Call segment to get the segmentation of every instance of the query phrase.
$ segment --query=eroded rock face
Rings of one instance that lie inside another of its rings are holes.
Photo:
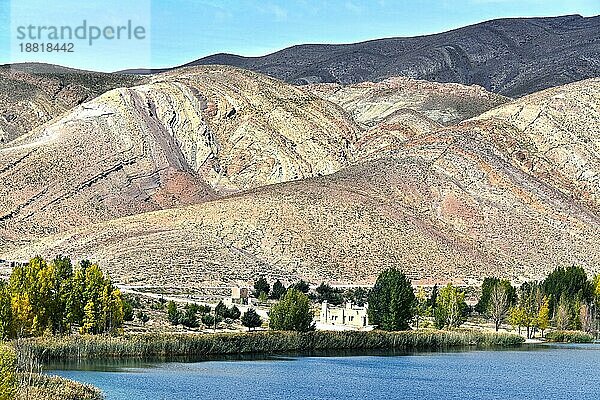
[[[226,67],[201,67],[154,77],[150,83],[136,87],[113,90],[76,108],[48,124],[21,137],[0,151],[0,231],[14,243],[81,225],[149,211],[201,202],[218,195],[285,181],[332,173],[349,164],[354,158],[352,143],[356,140],[358,129],[338,107],[289,85],[249,72]]]
[[[349,85],[329,84],[315,84],[304,86],[303,89],[342,107],[359,125],[365,131],[356,144],[360,159],[375,158],[382,151],[397,147],[405,141],[476,116],[495,107],[508,102],[509,98],[489,92],[481,87],[449,83],[444,84],[401,77],[393,77],[377,83],[367,82]]]
[[[596,211],[600,211],[600,77],[545,90],[525,97],[516,102],[510,103],[487,112],[464,125],[483,132],[488,140],[497,143],[510,158],[515,165],[568,196]]]
[[[379,272],[390,265],[402,268],[414,279],[475,283],[490,274],[515,279],[539,279],[557,266],[580,264],[592,274],[600,271],[600,222],[597,211],[577,201],[574,193],[567,193],[524,168],[515,154],[523,150],[518,142],[508,147],[509,136],[493,136],[498,133],[486,117],[419,136],[372,159],[348,167],[332,175],[261,188],[227,198],[182,208],[143,214],[71,231],[0,256],[7,259],[27,257],[31,254],[53,255],[59,253],[100,260],[118,281],[172,287],[180,285],[199,286],[225,282],[245,281],[261,274],[292,279],[327,280],[343,283],[373,282]],[[551,113],[553,92],[547,91],[534,98],[524,98],[508,106],[518,110],[535,101],[544,112]],[[597,81],[562,87],[575,99]],[[566,120],[570,120],[571,108],[562,109]],[[519,120],[517,112],[506,120]]]
[[[327,100],[339,105],[354,118],[356,122],[367,127],[371,127],[383,122],[398,111],[407,110],[417,111],[430,120],[442,125],[451,125],[476,116],[495,107],[508,102],[509,98],[489,92],[479,86],[467,86],[459,84],[430,82],[403,77],[393,77],[377,83],[367,82],[347,85],[331,84],[315,84],[305,86],[305,90],[312,92]]]
[[[16,64],[0,66],[0,147],[23,134],[27,133],[65,112],[73,107],[88,101],[109,90],[120,87],[129,86],[141,83],[145,80],[138,76],[96,73],[84,71],[80,71],[44,64]]]

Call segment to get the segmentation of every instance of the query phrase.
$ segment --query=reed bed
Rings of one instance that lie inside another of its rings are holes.
[[[575,343],[590,343],[594,341],[594,336],[588,333],[581,331],[555,330],[557,331],[551,331],[546,334],[546,340],[552,342]]]
[[[391,332],[376,331],[368,332],[347,331],[343,332],[320,331],[303,333],[270,331],[246,333],[192,334],[150,334],[128,335],[116,337],[106,336],[84,336],[50,337],[31,339],[21,343],[21,351],[31,352],[41,361],[100,359],[113,358],[143,358],[214,355],[301,352],[335,350],[387,349],[394,350],[431,350],[455,347],[475,346],[480,347],[503,346],[517,346],[525,341],[519,335],[472,330],[455,330],[449,331],[425,330],[415,331]]]
[[[98,389],[92,386],[57,377],[40,374],[34,374],[32,379],[28,378],[29,382],[27,385],[20,385],[16,392],[14,400],[29,400],[33,399],[38,400],[101,400],[104,398],[102,392]]]

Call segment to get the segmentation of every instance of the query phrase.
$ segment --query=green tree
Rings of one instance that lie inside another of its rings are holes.
[[[542,338],[544,335],[544,331],[549,327],[550,323],[549,302],[547,297],[545,297],[539,311],[538,315],[536,319],[536,326],[540,329]]]
[[[434,312],[435,324],[437,328],[450,328],[457,327],[466,321],[465,311],[467,310],[467,306],[465,302],[465,294],[450,283],[439,291],[439,295],[436,302],[436,306]]]
[[[509,315],[508,322],[514,327],[518,327],[518,333],[521,334],[521,327],[526,325],[528,317],[525,309],[521,306],[512,307],[509,311]]]
[[[482,293],[478,302],[474,308],[477,313],[484,315],[488,315],[490,305],[489,304],[490,299],[493,289],[499,286],[503,287],[504,289],[509,307],[515,305],[517,301],[517,296],[516,289],[512,286],[508,280],[501,280],[495,277],[486,277],[483,282],[482,287]]]
[[[308,283],[303,280],[300,280],[300,281],[293,285],[292,288],[294,288],[306,294],[310,291],[310,288]]]
[[[224,318],[227,316],[228,310],[226,305],[221,301],[219,301],[215,308],[215,312],[218,317]]]
[[[557,268],[543,281],[542,286],[543,291],[549,298],[549,306],[551,315],[555,314],[560,298],[564,295],[567,301],[572,304],[578,300],[582,302],[589,303],[593,300],[594,294],[594,286],[588,279],[584,269],[578,265],[565,268]]]
[[[289,289],[277,304],[272,306],[269,313],[270,321],[270,328],[274,330],[280,330],[306,332],[314,330],[315,326],[313,322],[313,313],[311,309],[310,301],[307,295],[295,289]]]
[[[180,311],[179,311],[175,302],[173,301],[169,301],[167,305],[167,317],[169,322],[173,325],[177,325],[180,323],[181,315]]]
[[[11,295],[8,286],[4,281],[0,281],[0,341],[12,337],[12,323],[13,319],[11,299]]]
[[[258,315],[254,309],[250,308],[242,315],[241,320],[242,325],[248,328],[249,331],[261,326],[262,324],[262,318]]]
[[[139,320],[145,327],[145,325],[150,319],[150,317],[143,311],[141,310],[140,309],[136,315],[137,320]]]
[[[396,269],[391,268],[380,273],[374,286],[369,295],[369,301],[368,316],[372,324],[383,330],[391,331],[404,330],[409,329],[409,323],[413,319],[416,300],[411,284],[405,274]]]
[[[270,291],[270,286],[267,281],[262,275],[255,283],[254,285],[255,293],[255,297],[259,298],[263,292],[267,297],[269,295]]]
[[[334,288],[328,284],[322,282],[315,290],[317,294],[317,301],[322,302],[326,301],[330,304],[335,305],[339,305],[343,303],[344,299],[341,290]]]
[[[415,319],[416,329],[419,329],[419,325],[420,319],[423,319],[427,315],[428,311],[428,299],[424,289],[421,285],[417,291],[416,297],[415,308]]]
[[[237,306],[236,305],[232,305],[227,311],[225,317],[233,320],[237,320],[240,319],[241,313],[241,312]]]
[[[279,279],[277,279],[272,288],[270,297],[273,299],[279,300],[284,293],[285,295],[286,289],[285,287]]]
[[[134,317],[134,311],[132,303],[130,301],[123,299],[123,320],[126,321],[133,321]]]

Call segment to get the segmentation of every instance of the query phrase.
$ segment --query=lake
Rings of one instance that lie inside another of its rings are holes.
[[[404,354],[376,353],[355,355],[301,356],[285,356],[190,362],[158,362],[92,363],[50,366],[49,373],[91,384],[102,389],[108,400],[145,400],[188,399],[192,400],[277,399],[492,399],[600,399],[600,344],[574,344],[570,345],[528,345],[518,349],[502,350],[481,350]]]

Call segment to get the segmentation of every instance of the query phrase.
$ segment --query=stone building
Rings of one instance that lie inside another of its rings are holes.
[[[233,287],[232,289],[231,298],[231,302],[234,304],[247,305],[248,303],[250,292],[249,288],[245,287]]]
[[[320,323],[324,325],[347,326],[357,328],[363,328],[368,326],[368,317],[367,313],[368,307],[366,303],[364,307],[355,306],[350,301],[343,307],[338,307],[330,306],[325,300],[322,304],[320,316]]]

